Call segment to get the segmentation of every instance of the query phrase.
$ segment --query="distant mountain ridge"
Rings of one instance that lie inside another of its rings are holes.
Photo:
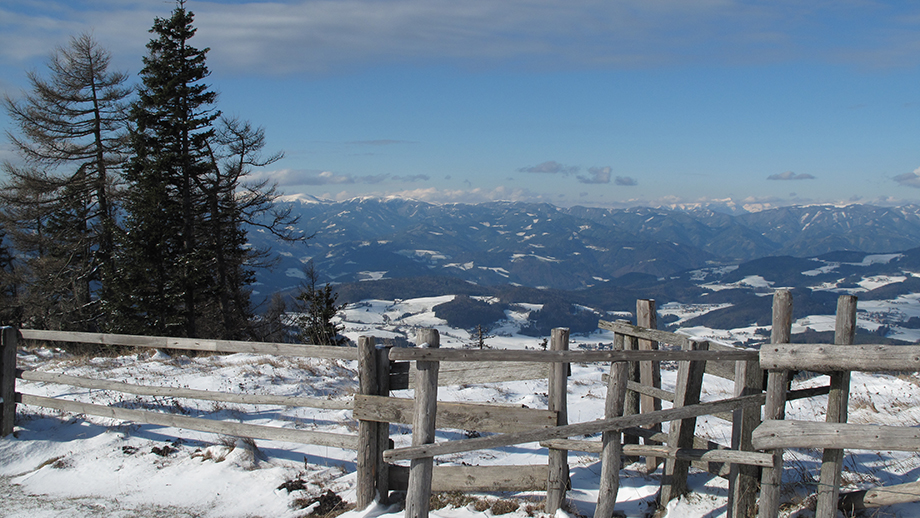
[[[920,207],[913,205],[887,208],[866,205],[832,206],[826,205],[785,207],[734,216],[705,209],[679,210],[656,208],[607,209],[583,207],[560,208],[547,204],[508,202],[436,205],[412,200],[363,198],[339,202],[287,202],[300,218],[299,228],[316,236],[305,245],[280,244],[255,230],[249,234],[253,246],[269,247],[279,255],[279,263],[273,270],[259,269],[256,291],[263,296],[298,286],[302,266],[311,259],[324,279],[340,283],[420,277],[448,277],[484,286],[508,285],[565,290],[581,290],[616,285],[615,279],[638,273],[662,278],[713,265],[734,265],[769,256],[818,257],[832,252],[893,253],[920,247]]]

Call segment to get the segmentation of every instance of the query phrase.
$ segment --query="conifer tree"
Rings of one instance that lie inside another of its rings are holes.
[[[118,192],[114,173],[124,163],[126,148],[125,104],[132,91],[126,84],[127,74],[109,71],[110,55],[87,34],[71,38],[70,46],[56,48],[48,62],[49,77],[45,78],[32,71],[28,75],[32,88],[20,101],[6,96],[2,102],[19,131],[7,134],[22,163],[3,162],[7,179],[0,190],[0,201],[4,202],[3,215],[11,242],[22,258],[15,271],[20,289],[17,303],[29,325],[55,329],[96,330],[102,319],[98,301],[107,297],[114,271],[115,204]]]
[[[156,18],[151,32],[155,37],[148,43],[137,100],[132,107],[130,118],[134,126],[131,139],[134,154],[126,170],[125,178],[130,185],[125,206],[127,213],[121,249],[119,277],[122,284],[113,308],[118,317],[115,329],[124,332],[142,332],[197,337],[201,314],[200,300],[207,300],[212,293],[207,253],[199,247],[207,206],[201,186],[212,169],[207,145],[214,134],[212,124],[220,114],[213,106],[218,96],[202,81],[210,75],[206,63],[207,48],[200,50],[189,44],[196,31],[192,24],[194,16],[180,0],[168,19]]]
[[[12,274],[13,268],[13,256],[9,249],[6,239],[6,231],[0,225],[0,325],[5,326],[17,326],[21,325],[20,307],[16,299],[17,288]]]
[[[185,9],[185,2],[180,0],[169,19],[156,19],[151,32],[156,36],[148,43],[137,101],[131,109],[133,155],[124,174],[130,186],[125,203],[125,230],[120,243],[119,280],[123,283],[112,305],[117,318],[113,331],[231,339],[250,339],[253,316],[249,288],[255,277],[254,269],[267,252],[252,249],[247,243],[246,225],[261,226],[282,239],[296,241],[304,239],[290,227],[298,221],[288,211],[276,208],[277,191],[267,181],[249,185],[243,181],[253,168],[271,164],[283,156],[280,152],[263,158],[264,130],[239,119],[223,119],[214,105],[218,96],[203,82],[210,75],[206,63],[207,48],[199,50],[189,44],[195,33],[193,14]]]
[[[303,343],[318,345],[344,345],[348,340],[340,334],[344,329],[344,325],[334,322],[334,319],[345,306],[336,303],[337,295],[328,283],[321,287],[318,286],[318,275],[311,260],[304,272],[306,277],[300,293],[295,299],[297,315],[296,321],[300,330],[299,338]]]

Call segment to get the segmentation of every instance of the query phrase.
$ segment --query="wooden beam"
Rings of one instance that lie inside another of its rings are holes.
[[[357,436],[287,428],[272,427],[214,420],[148,411],[105,406],[26,394],[18,394],[17,399],[23,404],[55,409],[75,413],[92,415],[127,421],[191,430],[195,430],[241,437],[247,437],[332,447],[350,450],[357,450]]]
[[[610,430],[620,430],[661,422],[728,411],[749,405],[758,406],[764,403],[764,395],[753,395],[698,404],[674,409],[668,409],[646,414],[633,415],[573,424],[541,430],[506,434],[388,450],[383,454],[386,461],[404,460],[492,448],[559,438],[565,438],[580,435],[590,435]]]
[[[419,361],[417,367],[412,440],[412,447],[422,447],[434,443],[436,427],[438,380],[439,365],[437,361]],[[405,518],[427,518],[429,513],[433,463],[433,456],[421,456],[410,460],[408,484],[405,508]],[[420,350],[436,350],[439,346],[439,332],[435,329],[419,329],[417,336],[416,343]]]
[[[619,475],[622,465],[623,444],[621,431],[604,431],[600,443],[601,448],[600,452],[601,471],[597,502],[594,518],[612,518],[620,484]],[[612,362],[610,366],[610,374],[607,378],[607,392],[605,400],[605,418],[614,418],[624,415],[626,397],[627,393],[628,370],[629,364],[625,362]],[[615,334],[614,348],[621,351],[624,347],[624,336]]]
[[[242,404],[259,404],[328,409],[335,410],[346,410],[353,408],[353,402],[349,400],[333,400],[287,396],[244,394],[229,393],[172,387],[164,387],[130,384],[118,381],[77,377],[61,374],[36,371],[17,370],[17,377],[29,381],[52,383],[84,388],[116,391],[130,394],[195,399]]]
[[[569,476],[568,451],[561,449],[549,449],[548,454],[548,464],[546,490],[547,494],[544,506],[546,513],[553,514],[562,507],[567,488],[570,484]],[[564,362],[558,362],[552,364],[548,381],[548,409],[556,414],[556,426],[563,426],[568,423],[567,413],[568,374],[569,364]],[[569,343],[569,328],[555,328],[551,330],[550,352],[564,353],[568,351]]]
[[[789,420],[769,420],[763,422],[753,433],[753,446],[757,449],[792,448],[812,448],[821,449],[826,448],[905,451],[920,451],[920,428],[874,425],[812,422]]]
[[[765,467],[772,465],[772,455],[764,453],[751,451],[741,451],[726,449],[675,449],[665,446],[623,445],[623,454],[627,456],[642,456],[651,455],[675,458],[696,462],[726,463]],[[569,450],[590,453],[600,453],[602,449],[602,442],[595,440],[584,440],[555,439],[546,441],[540,441],[540,445],[546,447],[563,447]]]
[[[761,490],[758,504],[759,518],[774,518],[778,515],[782,482],[783,460],[783,449],[776,449],[771,452],[773,459],[773,466],[762,469],[761,480]],[[766,389],[766,399],[763,410],[764,419],[784,419],[789,380],[789,371],[769,371]],[[771,344],[788,343],[791,338],[792,310],[793,306],[791,292],[787,290],[779,290],[774,294],[772,310],[772,321]],[[765,367],[761,361],[761,368]]]
[[[819,344],[783,344],[764,345],[760,352],[761,368],[772,370],[806,370],[818,372],[849,371],[874,372],[885,371],[920,371],[920,345],[841,345]]]
[[[431,485],[432,492],[462,491],[466,492],[527,491],[545,491],[547,472],[547,465],[503,465],[501,466],[434,466]],[[408,467],[390,464],[390,487],[394,490],[405,490],[408,486]]]
[[[601,320],[598,323],[598,327],[615,333],[646,340],[651,340],[681,347],[692,338],[691,337],[666,331],[654,329],[647,329],[641,326],[633,325],[625,321],[618,321],[612,322]]]
[[[556,414],[548,410],[524,408],[520,406],[466,403],[438,402],[436,421],[440,429],[447,428],[485,432],[506,433],[550,427],[556,425]],[[359,394],[355,396],[354,417],[358,419],[403,424],[412,424],[414,399],[373,396],[365,396]]]
[[[18,331],[12,327],[3,327],[0,331],[0,437],[4,437],[13,433],[14,429],[16,409],[15,383],[16,364],[18,341]]]
[[[283,343],[272,343],[166,337],[110,334],[22,329],[21,331],[23,339],[57,342],[84,343],[89,344],[203,351],[210,352],[239,353],[250,353],[330,359],[357,360],[357,351],[356,347],[312,345],[299,345]]]
[[[851,513],[856,510],[920,501],[920,481],[889,486],[877,487],[872,489],[847,493],[840,495],[839,508],[846,513]]]
[[[845,450],[837,448],[824,448],[817,495],[816,518],[836,518],[839,490],[842,480],[842,470]],[[848,370],[830,372],[830,377],[826,423],[846,423],[848,416],[848,403],[851,374]],[[857,319],[857,297],[850,295],[841,295],[838,299],[835,324],[835,345],[851,346],[854,342]]]
[[[390,359],[396,361],[460,361],[505,362],[513,361],[553,363],[557,362],[580,363],[622,361],[647,361],[651,360],[668,361],[682,361],[697,360],[714,361],[727,360],[736,361],[757,360],[759,352],[755,350],[695,351],[679,351],[669,350],[647,351],[582,350],[570,351],[502,350],[436,349],[392,348],[389,354]]]
[[[677,375],[674,407],[679,408],[698,404],[700,400],[705,363],[699,361],[681,362]],[[690,465],[689,461],[676,458],[670,458],[666,461],[661,483],[659,504],[662,508],[666,507],[668,502],[685,494],[688,490],[687,481]],[[678,449],[687,449],[692,448],[696,424],[696,416],[670,422],[668,445]],[[682,347],[687,351],[708,350],[709,342],[700,342],[690,341]]]
[[[478,361],[454,362],[441,361],[439,369],[439,386],[450,386],[515,381],[537,379],[546,379],[549,374],[550,365],[546,363],[528,362],[504,362],[500,369],[489,363]],[[400,388],[415,388],[415,365],[411,362],[405,367],[400,368],[405,370],[395,375],[396,379],[395,385]]]
[[[377,493],[378,459],[378,433],[380,424],[376,421],[356,417],[358,421],[358,446],[356,464],[356,509],[362,510],[372,503]],[[373,337],[360,336],[358,340],[358,367],[359,391],[358,395],[378,395],[378,364],[376,354],[376,345]]]

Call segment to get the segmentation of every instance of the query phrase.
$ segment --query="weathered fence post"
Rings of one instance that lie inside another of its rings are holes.
[[[841,482],[841,471],[845,452],[841,449],[824,448],[817,495],[815,518],[833,518],[837,515],[839,491]],[[828,394],[827,423],[846,423],[847,417],[848,395],[851,375],[849,371],[837,371],[830,373],[830,390]],[[850,295],[841,295],[838,299],[835,324],[835,345],[853,345],[855,336],[856,324],[857,297]]]
[[[657,318],[655,301],[650,299],[638,299],[636,308],[637,326],[649,329],[657,329]],[[640,383],[657,389],[661,389],[660,361],[644,361],[639,363],[640,377]],[[644,394],[640,396],[641,414],[662,410],[661,400],[652,396]],[[646,469],[648,473],[654,472],[662,461],[659,457],[646,456]],[[659,346],[658,342],[640,339],[638,343],[639,350],[658,350]],[[661,431],[661,423],[647,427],[653,434]],[[657,445],[661,443],[646,438],[643,442],[647,445]]]
[[[621,468],[622,442],[622,433],[618,431],[606,431],[602,433],[601,472],[597,504],[594,518],[609,518],[613,516],[619,485],[619,472]],[[607,392],[605,403],[605,418],[610,418],[622,416],[624,411],[628,373],[628,362],[611,362],[610,373],[608,377]],[[624,350],[624,336],[617,333],[614,337],[614,350]]]
[[[0,436],[4,437],[13,433],[14,427],[16,406],[15,395],[16,357],[19,333],[17,329],[10,327],[3,327],[0,331],[0,370],[0,398],[2,402],[0,406]]]
[[[624,415],[636,415],[640,413],[640,402],[639,393],[632,390],[628,390],[626,396],[624,411]],[[640,369],[638,361],[627,362],[627,380],[638,384],[640,381]],[[638,338],[631,336],[624,336],[624,350],[630,350],[635,351],[639,349]],[[639,436],[634,434],[624,433],[623,440],[623,444],[639,444]],[[635,456],[630,456],[625,458],[625,463],[630,463],[638,461],[639,457]]]
[[[731,463],[729,474],[729,491],[728,518],[750,518],[756,505],[756,497],[758,468],[754,466]],[[732,437],[732,449],[742,451],[753,451],[752,442],[752,432],[761,423],[761,407],[752,406],[735,410],[733,414]],[[735,367],[734,396],[739,397],[762,392],[763,372],[760,368],[759,361],[737,361]]]
[[[774,518],[778,515],[783,466],[783,449],[774,449],[773,454],[773,467],[764,467],[761,477],[761,489],[759,503],[759,518]],[[785,415],[785,408],[789,375],[789,371],[775,371],[771,370],[768,375],[763,420],[782,420]],[[788,290],[779,290],[774,294],[772,320],[771,343],[789,343],[791,339],[792,309],[792,296]]]
[[[568,451],[554,448],[550,448],[548,452],[548,462],[547,495],[545,505],[545,513],[553,514],[561,508],[569,482],[569,469],[567,461]],[[551,366],[548,384],[548,410],[557,413],[557,426],[567,425],[567,381],[569,364],[562,362],[553,362]],[[569,328],[556,328],[551,330],[551,351],[567,351],[569,344]]]
[[[417,361],[417,369],[415,383],[415,403],[413,425],[412,446],[419,446],[434,443],[435,435],[439,362],[435,361]],[[433,467],[433,457],[411,459],[410,464],[405,513],[405,518],[426,518],[429,513]],[[419,329],[416,344],[423,347],[439,348],[439,332],[435,329]]]
[[[383,452],[392,447],[389,434],[390,425],[386,422],[379,422],[377,432],[377,484],[377,496],[381,504],[389,504],[389,464],[383,460]],[[390,396],[390,361],[388,355],[390,347],[377,348],[377,395],[386,397]]]
[[[378,434],[379,423],[367,420],[359,420],[358,427],[358,446],[357,461],[356,508],[360,510],[365,508],[373,502],[376,494],[379,467],[378,460],[380,456]],[[378,363],[374,337],[360,336],[358,342],[358,363],[359,393],[363,395],[378,395]]]
[[[706,361],[680,361],[676,384],[673,408],[698,404],[700,400],[703,377]],[[676,458],[668,458],[665,462],[665,467],[661,483],[660,499],[659,503],[661,508],[665,507],[669,501],[687,492],[687,479],[690,465],[690,461]],[[696,417],[670,422],[668,438],[668,447],[674,449],[692,449],[696,422]],[[684,344],[683,349],[704,351],[709,349],[709,343],[705,341],[689,341]]]

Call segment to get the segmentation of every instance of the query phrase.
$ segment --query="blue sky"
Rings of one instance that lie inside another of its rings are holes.
[[[435,202],[529,201],[598,206],[727,204],[752,209],[803,203],[865,203],[889,205],[920,201],[920,4],[913,2],[838,1],[624,0],[353,0],[187,1],[196,18],[195,47],[210,47],[211,87],[220,93],[219,109],[265,127],[270,150],[283,150],[287,157],[262,173],[276,179],[287,194],[303,193],[330,199],[393,195]],[[137,77],[154,17],[168,17],[175,4],[169,0],[0,0],[0,91],[15,97],[26,87],[25,71],[42,70],[50,52],[73,36],[88,31],[114,55],[114,67]],[[0,146],[0,158],[15,160],[5,139]],[[10,131],[9,118],[0,113],[0,127]]]

